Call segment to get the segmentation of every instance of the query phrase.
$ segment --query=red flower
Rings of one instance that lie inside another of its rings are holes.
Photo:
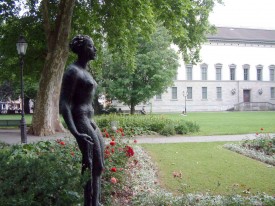
[[[59,144],[61,145],[65,145],[65,142],[64,141],[60,141]]]
[[[121,135],[124,136],[125,136],[124,132],[121,132]]]
[[[112,146],[113,146],[117,143],[115,141],[111,141],[110,144]]]
[[[76,154],[73,152],[71,152],[71,155],[74,156]]]
[[[119,128],[119,131],[122,132],[123,132],[123,128]]]
[[[117,183],[117,179],[114,177],[113,177],[110,179],[111,183],[116,184]]]
[[[131,157],[134,155],[134,151],[132,147],[128,146],[126,146],[126,156]]]
[[[110,136],[108,132],[106,130],[105,135],[105,137],[108,138]]]
[[[134,143],[137,143],[137,140],[135,138]]]
[[[111,152],[114,153],[115,151],[114,147],[113,149],[112,147]]]
[[[112,167],[111,170],[112,172],[116,172],[118,170],[114,167]]]
[[[262,128],[259,130],[263,131],[265,129]]]

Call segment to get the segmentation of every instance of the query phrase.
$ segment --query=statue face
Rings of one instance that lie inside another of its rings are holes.
[[[88,39],[86,42],[85,49],[85,53],[87,56],[89,60],[94,60],[96,56],[96,51],[97,51],[94,45],[94,43],[92,39]]]

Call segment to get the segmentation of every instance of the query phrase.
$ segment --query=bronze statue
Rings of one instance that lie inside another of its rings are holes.
[[[86,183],[84,194],[84,206],[96,206],[101,205],[99,204],[101,189],[101,176],[104,166],[104,145],[102,136],[100,131],[96,124],[91,119],[95,113],[92,104],[92,99],[96,89],[97,84],[91,75],[88,71],[88,62],[95,59],[97,51],[91,38],[86,35],[78,35],[70,42],[70,47],[71,51],[78,55],[77,60],[69,66],[65,72],[63,77],[60,98],[60,111],[70,131],[76,139],[82,155],[82,175],[87,168],[91,173],[91,179]]]

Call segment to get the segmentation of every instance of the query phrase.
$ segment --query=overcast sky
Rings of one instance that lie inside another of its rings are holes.
[[[216,5],[209,19],[211,23],[217,26],[235,27],[248,28],[274,29],[275,29],[275,0],[223,0],[224,5]]]

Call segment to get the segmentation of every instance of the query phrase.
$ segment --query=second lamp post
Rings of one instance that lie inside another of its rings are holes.
[[[24,63],[23,58],[26,53],[27,47],[28,45],[26,41],[22,35],[21,34],[16,44],[17,49],[20,60],[21,78],[21,103],[22,107],[21,114],[22,115],[21,120],[20,126],[21,130],[21,143],[27,143],[26,125],[26,122],[24,116],[24,89],[23,72],[23,65]]]
[[[186,105],[186,101],[188,93],[188,92],[183,91],[183,96],[185,100],[185,103],[184,112],[183,112],[185,116],[187,114]]]

